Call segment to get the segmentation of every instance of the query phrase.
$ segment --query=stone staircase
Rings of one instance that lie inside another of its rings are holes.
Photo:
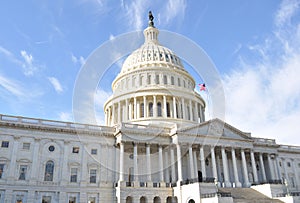
[[[250,188],[220,188],[217,190],[221,193],[231,193],[233,200],[234,203],[282,203],[282,201],[275,199],[270,198],[255,190]]]

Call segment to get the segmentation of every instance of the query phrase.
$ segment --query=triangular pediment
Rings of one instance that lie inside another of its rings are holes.
[[[180,129],[177,130],[178,133],[194,135],[213,136],[223,137],[235,139],[251,139],[251,134],[249,133],[243,132],[240,130],[217,118],[210,120],[202,123],[187,127]]]

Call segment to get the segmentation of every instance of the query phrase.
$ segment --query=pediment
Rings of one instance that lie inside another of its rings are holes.
[[[178,133],[194,135],[213,136],[217,137],[221,137],[235,139],[251,139],[251,134],[249,133],[243,132],[240,130],[217,118],[198,124],[177,130]]]

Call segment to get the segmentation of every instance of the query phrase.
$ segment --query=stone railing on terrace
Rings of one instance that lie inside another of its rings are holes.
[[[279,150],[292,151],[296,151],[294,150],[300,151],[300,147],[298,146],[284,145],[280,145]]]
[[[253,141],[254,139],[254,144],[265,144],[272,145],[276,145],[276,143],[275,139],[270,139],[262,138],[258,138],[252,137]]]
[[[95,131],[113,133],[115,132],[114,128],[105,126],[94,125],[90,124],[83,124],[79,123],[67,122],[51,120],[32,118],[27,117],[13,116],[0,114],[0,124],[1,122],[8,123],[13,123],[43,127],[58,128],[62,129],[79,130]]]

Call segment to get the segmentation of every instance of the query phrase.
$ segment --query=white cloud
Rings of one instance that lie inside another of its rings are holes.
[[[109,40],[114,40],[115,38],[115,36],[111,34],[110,33]]]
[[[300,129],[298,126],[300,114],[300,81],[298,77],[300,74],[300,43],[299,30],[300,21],[295,24],[282,24],[274,30],[274,34],[267,37],[263,44],[252,45],[248,47],[257,57],[255,62],[248,62],[246,56],[240,56],[241,59],[240,64],[236,69],[222,79],[225,86],[226,104],[226,121],[243,130],[252,132],[252,136],[257,137],[276,138],[278,143],[293,144],[300,144],[299,139]],[[295,1],[284,1],[275,16],[275,24],[279,24],[283,22],[291,22],[291,19],[296,12],[294,8],[299,10],[299,6],[295,6]],[[288,9],[289,13],[282,14]]]
[[[62,93],[63,91],[63,89],[58,79],[54,77],[48,77],[48,79],[54,88],[57,93]]]
[[[123,1],[122,0],[122,5],[124,8],[126,12],[126,16],[129,23],[129,25],[132,30],[141,30],[143,27],[143,23],[145,20],[148,14],[147,9],[149,3],[147,1],[133,0],[134,1],[129,1],[128,4]]]
[[[275,19],[275,25],[279,26],[283,26],[288,23],[289,24],[291,19],[294,14],[298,11],[300,2],[297,0],[283,0],[278,11],[276,14]]]
[[[165,14],[166,24],[170,24],[168,23],[175,18],[183,19],[185,14],[186,4],[186,0],[170,0],[167,2]]]
[[[22,64],[22,67],[25,75],[28,76],[32,76],[38,69],[38,65],[34,64],[34,59],[32,55],[27,53],[25,50],[23,50],[20,52],[22,57],[24,61]]]
[[[24,92],[22,87],[18,82],[5,77],[0,75],[0,87],[1,87],[6,91],[11,94],[17,97],[23,97],[25,96],[25,92]]]
[[[84,57],[80,56],[79,58],[77,57],[72,53],[71,55],[71,59],[74,64],[78,64],[79,62],[80,66],[83,66],[84,65],[86,61]]]

